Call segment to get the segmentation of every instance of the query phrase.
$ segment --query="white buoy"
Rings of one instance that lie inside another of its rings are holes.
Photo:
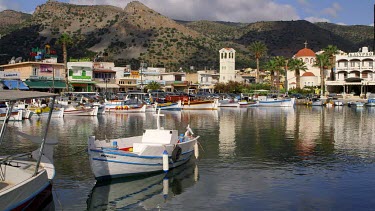
[[[194,148],[195,158],[198,159],[199,155],[198,141],[196,139],[195,145],[194,143]]]
[[[164,172],[168,172],[169,170],[169,158],[168,153],[165,149],[162,156],[163,158],[163,170]]]
[[[166,176],[163,180],[163,195],[164,199],[167,199],[168,195],[169,187],[169,180]]]

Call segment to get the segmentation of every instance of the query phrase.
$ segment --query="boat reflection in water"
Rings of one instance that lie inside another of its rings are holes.
[[[198,166],[193,162],[189,162],[189,163],[171,170],[166,174],[164,173],[150,174],[142,176],[122,178],[107,181],[97,182],[93,189],[89,198],[87,201],[87,209],[92,210],[135,209],[140,208],[148,210],[149,209],[154,209],[163,207],[163,203],[184,192],[185,189],[195,184],[198,180]]]

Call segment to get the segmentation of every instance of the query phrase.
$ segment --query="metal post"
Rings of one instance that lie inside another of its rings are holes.
[[[42,140],[42,144],[41,145],[37,162],[35,171],[33,176],[36,176],[38,172],[39,167],[43,153],[48,131],[50,122],[52,115],[53,110],[56,96],[53,96],[53,99],[51,104],[50,105],[50,109],[48,118],[45,131],[44,130],[44,135]]]

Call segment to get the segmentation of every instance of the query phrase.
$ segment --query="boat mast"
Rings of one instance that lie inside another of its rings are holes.
[[[37,159],[37,162],[34,174],[33,176],[37,175],[39,167],[43,153],[45,144],[47,137],[48,130],[50,122],[52,115],[53,110],[56,96],[53,96],[52,102],[49,107],[50,107],[49,114],[47,122],[45,132],[44,130],[44,135],[42,141],[41,147],[40,148],[39,155]]]

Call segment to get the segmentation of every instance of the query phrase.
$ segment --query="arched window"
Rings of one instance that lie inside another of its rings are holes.
[[[305,58],[305,63],[308,63],[309,61],[309,59],[307,58]]]
[[[313,64],[314,63],[314,59],[312,57],[310,60],[310,64]]]

